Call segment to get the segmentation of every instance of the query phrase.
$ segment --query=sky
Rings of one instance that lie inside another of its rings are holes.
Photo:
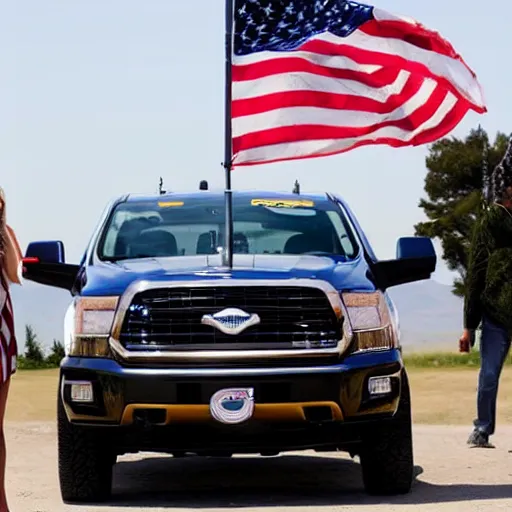
[[[224,72],[224,0],[18,0],[3,3],[0,21],[0,184],[7,194],[9,223],[15,229],[23,249],[33,240],[56,239],[64,241],[68,262],[78,262],[107,203],[123,193],[155,193],[161,175],[166,189],[176,191],[198,188],[199,180],[208,179],[211,188],[223,188]],[[291,190],[297,178],[303,191],[330,191],[342,195],[354,210],[380,259],[394,257],[397,237],[413,235],[415,223],[425,219],[418,203],[424,192],[426,146],[396,149],[384,146],[360,148],[338,156],[236,169],[232,176],[234,189]],[[477,74],[484,90],[489,112],[483,116],[471,112],[451,134],[462,138],[480,122],[493,138],[497,131],[512,132],[512,96],[509,91],[512,75],[507,47],[510,43],[511,0],[492,0],[487,10],[482,2],[457,0],[381,0],[374,5],[393,13],[411,16],[447,38]],[[440,260],[434,279],[449,284],[453,277]]]

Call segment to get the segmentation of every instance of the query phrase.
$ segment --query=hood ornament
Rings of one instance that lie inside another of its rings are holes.
[[[228,308],[211,315],[204,315],[201,320],[202,324],[211,326],[226,334],[233,335],[239,334],[247,328],[260,323],[260,317],[256,314],[250,314],[238,308]]]

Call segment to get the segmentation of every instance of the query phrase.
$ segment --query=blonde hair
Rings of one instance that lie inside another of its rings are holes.
[[[0,185],[0,270],[2,269],[4,256],[5,256],[6,236],[6,207],[5,194],[3,189]]]

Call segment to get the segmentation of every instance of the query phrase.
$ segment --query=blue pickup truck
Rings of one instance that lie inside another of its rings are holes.
[[[58,402],[58,445],[61,494],[65,502],[100,502],[111,497],[113,467],[119,455],[141,451],[159,451],[176,456],[228,456],[245,453],[273,456],[290,450],[345,451],[360,459],[365,490],[373,495],[408,493],[413,480],[413,456],[410,389],[401,353],[398,314],[387,292],[390,287],[429,278],[436,267],[436,255],[430,238],[410,237],[398,239],[396,260],[378,260],[349,206],[336,195],[264,192],[233,192],[233,267],[224,267],[225,206],[223,192],[202,190],[191,193],[120,197],[107,207],[79,265],[67,263],[61,241],[42,241],[29,244],[24,262],[24,278],[46,285],[69,290],[73,298],[65,318],[65,357],[61,363]]]

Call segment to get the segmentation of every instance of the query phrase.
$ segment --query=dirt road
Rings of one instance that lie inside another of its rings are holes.
[[[7,488],[12,512],[97,512],[186,510],[190,509],[217,510],[243,508],[248,512],[259,511],[378,511],[387,512],[416,510],[429,511],[487,511],[512,510],[512,453],[512,427],[501,427],[494,440],[497,446],[496,450],[471,450],[466,447],[467,427],[415,426],[415,451],[418,477],[411,495],[381,500],[369,498],[363,494],[358,463],[344,456],[320,456],[313,454],[294,454],[278,458],[192,459],[175,460],[151,454],[121,458],[115,469],[114,501],[105,506],[64,506],[60,499],[56,470],[56,440],[54,423],[9,422],[7,430],[8,454]]]

